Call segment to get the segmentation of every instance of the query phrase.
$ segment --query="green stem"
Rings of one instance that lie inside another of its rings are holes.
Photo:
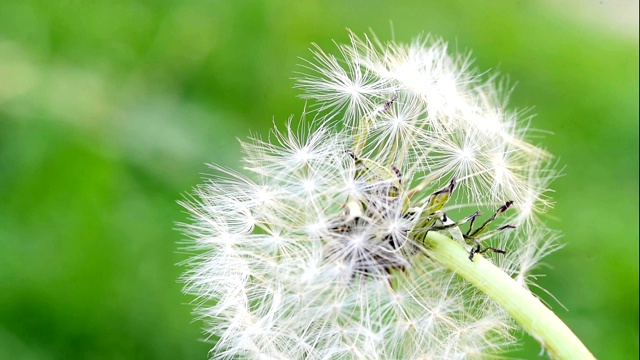
[[[575,335],[554,313],[541,303],[539,299],[496,266],[478,254],[474,255],[473,262],[468,259],[468,253],[460,244],[437,232],[428,232],[426,243],[429,249],[429,256],[447,267],[471,283],[491,298],[505,310],[531,335],[546,349],[553,359],[566,360],[586,360],[595,358]]]

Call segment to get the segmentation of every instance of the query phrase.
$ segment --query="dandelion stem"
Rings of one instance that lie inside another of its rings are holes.
[[[426,244],[429,249],[429,256],[447,267],[471,283],[491,298],[505,310],[531,335],[542,344],[553,359],[564,360],[586,360],[595,358],[575,335],[551,310],[541,303],[539,299],[496,266],[478,254],[469,262],[468,253],[460,244],[437,232],[430,232],[427,237]]]

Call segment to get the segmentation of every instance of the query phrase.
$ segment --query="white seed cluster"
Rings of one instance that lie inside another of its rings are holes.
[[[369,37],[361,39],[352,34],[350,44],[338,45],[340,57],[334,57],[316,47],[297,83],[310,103],[312,121],[303,117],[299,126],[288,124],[284,130],[274,129],[268,141],[254,139],[244,144],[245,174],[214,167],[218,174],[196,189],[194,196],[183,204],[190,212],[192,221],[184,226],[184,233],[192,240],[188,249],[196,253],[187,265],[185,292],[196,296],[195,306],[214,345],[211,354],[214,359],[455,359],[483,358],[513,344],[510,320],[488,298],[430,259],[428,246],[413,235],[430,195],[456,179],[456,193],[441,211],[494,209],[512,199],[514,209],[504,218],[519,229],[501,235],[492,244],[508,251],[493,258],[498,265],[525,285],[540,257],[554,249],[553,234],[542,225],[537,216],[549,206],[547,185],[554,176],[549,154],[528,142],[529,121],[506,109],[495,79],[482,80],[470,68],[469,57],[450,57],[443,42],[420,38],[410,44],[384,43]]]

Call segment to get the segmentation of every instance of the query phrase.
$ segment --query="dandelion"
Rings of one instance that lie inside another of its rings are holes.
[[[291,121],[282,129],[274,129],[266,141],[256,137],[242,144],[245,153],[243,174],[214,166],[217,174],[195,190],[194,197],[182,203],[192,217],[183,232],[193,240],[188,248],[196,254],[187,263],[185,292],[195,295],[196,310],[214,344],[211,354],[217,359],[477,359],[495,355],[516,343],[512,333],[517,323],[541,341],[550,354],[559,357],[590,354],[555,317],[526,290],[539,258],[556,249],[555,236],[538,218],[551,204],[547,186],[555,175],[550,154],[530,142],[529,119],[506,109],[500,84],[473,71],[469,57],[448,55],[445,42],[421,37],[409,44],[383,43],[369,36],[361,39],[352,34],[350,44],[338,45],[340,57],[331,56],[316,46],[297,84],[311,105],[297,126]],[[533,319],[560,330],[553,333]]]

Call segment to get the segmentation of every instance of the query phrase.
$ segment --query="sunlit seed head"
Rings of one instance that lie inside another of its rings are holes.
[[[193,241],[190,250],[198,254],[187,262],[185,292],[195,295],[196,315],[204,321],[207,335],[217,339],[211,354],[216,359],[254,358],[275,359],[464,359],[490,357],[513,344],[511,321],[490,299],[429,258],[429,249],[416,235],[419,225],[431,195],[455,183],[455,191],[439,210],[438,222],[452,222],[479,210],[488,213],[477,220],[481,223],[509,200],[514,205],[501,216],[507,224],[518,226],[513,232],[502,231],[488,242],[508,252],[491,259],[525,286],[534,285],[535,269],[541,257],[556,249],[554,233],[545,228],[540,218],[550,204],[548,185],[556,176],[549,153],[528,142],[531,121],[506,108],[503,85],[472,70],[469,55],[449,55],[445,42],[425,36],[410,43],[382,42],[373,36],[350,36],[348,44],[338,44],[336,57],[315,46],[297,81],[309,106],[297,127],[290,120],[283,129],[274,129],[266,142],[257,136],[243,143],[245,175],[213,166],[218,174],[197,189],[192,199],[183,204],[192,216],[183,232]]]

